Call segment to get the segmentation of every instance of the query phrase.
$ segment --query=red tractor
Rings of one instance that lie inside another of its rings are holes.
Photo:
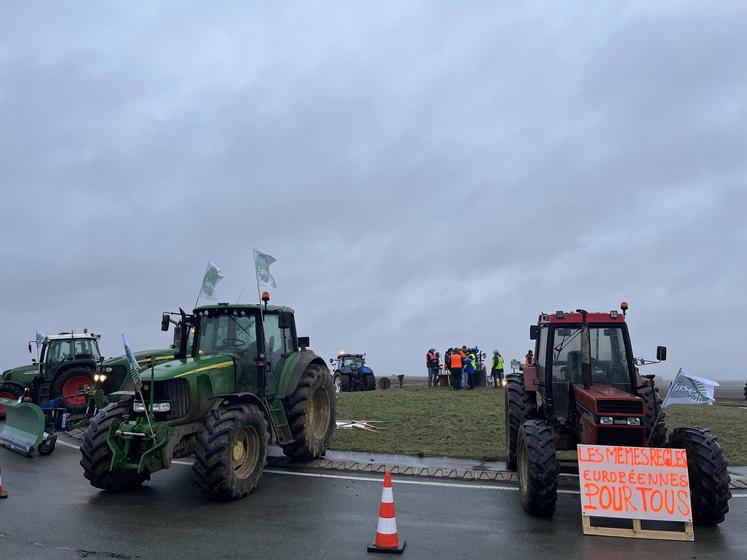
[[[520,373],[507,375],[505,413],[508,469],[518,471],[522,504],[526,512],[539,515],[551,515],[556,507],[559,466],[556,451],[576,449],[577,444],[686,448],[694,522],[703,525],[714,525],[723,521],[728,509],[730,479],[722,448],[710,430],[696,427],[675,428],[668,440],[660,398],[652,375],[641,376],[636,364],[657,363],[666,360],[666,347],[657,347],[657,362],[634,359],[625,316],[628,304],[622,303],[623,312],[589,313],[583,310],[540,315],[537,324],[530,327],[530,338],[535,341],[535,363],[523,365]]]

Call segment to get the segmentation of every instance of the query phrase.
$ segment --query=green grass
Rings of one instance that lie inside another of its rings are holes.
[[[424,456],[443,456],[491,461],[505,459],[505,444],[503,392],[490,388],[456,392],[443,388],[432,389],[422,386],[405,386],[384,391],[340,393],[337,405],[337,419],[345,420],[385,421],[377,425],[382,429],[375,433],[358,430],[336,430],[331,449]],[[679,405],[667,408],[667,424],[671,431],[674,426],[692,425],[710,428],[719,439],[725,450],[729,463],[735,465],[747,465],[747,437],[744,432],[747,421],[747,410],[733,407]]]

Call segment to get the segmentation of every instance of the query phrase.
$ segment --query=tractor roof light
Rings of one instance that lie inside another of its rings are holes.
[[[263,291],[261,295],[261,300],[266,303],[270,300],[270,292],[268,291]]]
[[[620,309],[622,310],[624,316],[625,316],[628,309],[628,304],[626,301],[622,301],[620,305]]]
[[[564,313],[565,312],[558,310],[560,311],[556,311],[555,315],[557,319],[562,320],[565,318]]]
[[[610,318],[613,319],[617,319],[618,317],[618,312],[615,310],[611,310],[610,313]]]

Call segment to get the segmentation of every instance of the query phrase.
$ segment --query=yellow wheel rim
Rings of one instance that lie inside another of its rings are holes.
[[[310,402],[308,412],[308,428],[315,438],[320,439],[324,438],[328,429],[330,418],[330,406],[326,391],[320,386],[315,391]]]
[[[235,475],[239,478],[243,479],[249,477],[255,470],[259,460],[260,450],[260,439],[258,434],[254,427],[250,426],[245,426],[238,431],[232,448],[232,465]]]

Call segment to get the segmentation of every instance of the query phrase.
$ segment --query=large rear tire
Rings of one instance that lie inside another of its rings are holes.
[[[364,387],[366,391],[372,391],[376,389],[376,379],[374,373],[364,375]]]
[[[508,470],[515,471],[517,467],[517,441],[519,429],[526,419],[532,417],[536,412],[536,392],[525,392],[522,374],[507,374],[506,378],[505,395],[505,427],[507,466]]]
[[[75,413],[84,412],[86,408],[88,398],[82,394],[83,387],[93,387],[92,372],[90,369],[82,367],[73,367],[57,375],[53,385],[52,398],[62,397],[63,404],[70,412]]]
[[[687,453],[688,473],[690,484],[693,519],[696,524],[706,526],[716,525],[724,521],[726,513],[730,510],[728,503],[732,493],[729,491],[730,479],[727,462],[723,454],[723,449],[716,438],[710,430],[696,427],[683,427],[674,429],[668,447],[685,449]]]
[[[644,401],[645,413],[644,423],[647,435],[649,438],[648,442],[651,447],[660,447],[664,446],[666,442],[667,432],[665,421],[666,414],[661,409],[662,400],[657,387],[645,387],[639,394]]]
[[[268,437],[268,424],[264,414],[255,404],[236,404],[212,410],[205,419],[203,431],[198,434],[193,470],[198,486],[213,500],[235,500],[243,498],[253,492],[261,478],[267,455]]]
[[[84,475],[89,481],[92,486],[115,493],[130,491],[141,486],[144,481],[150,478],[149,473],[138,473],[134,471],[111,471],[110,467],[113,453],[107,443],[107,439],[112,423],[119,420],[129,409],[129,401],[113,403],[100,410],[92,419],[84,435],[83,443],[80,449],[82,456],[80,463],[84,471]]]
[[[553,440],[552,429],[544,420],[526,420],[519,430],[517,445],[517,459],[520,489],[520,497],[524,510],[531,514],[545,516],[552,515],[555,509],[557,498],[558,472],[556,454]]]
[[[325,454],[336,426],[336,402],[332,378],[324,365],[311,364],[306,370],[302,376],[293,394],[284,401],[293,439],[292,443],[281,446],[285,455],[295,460],[309,460],[321,457]]]
[[[0,384],[0,398],[16,401],[23,395],[23,389],[19,386],[14,383],[5,382]],[[0,420],[5,419],[6,411],[5,406],[0,405]]]

